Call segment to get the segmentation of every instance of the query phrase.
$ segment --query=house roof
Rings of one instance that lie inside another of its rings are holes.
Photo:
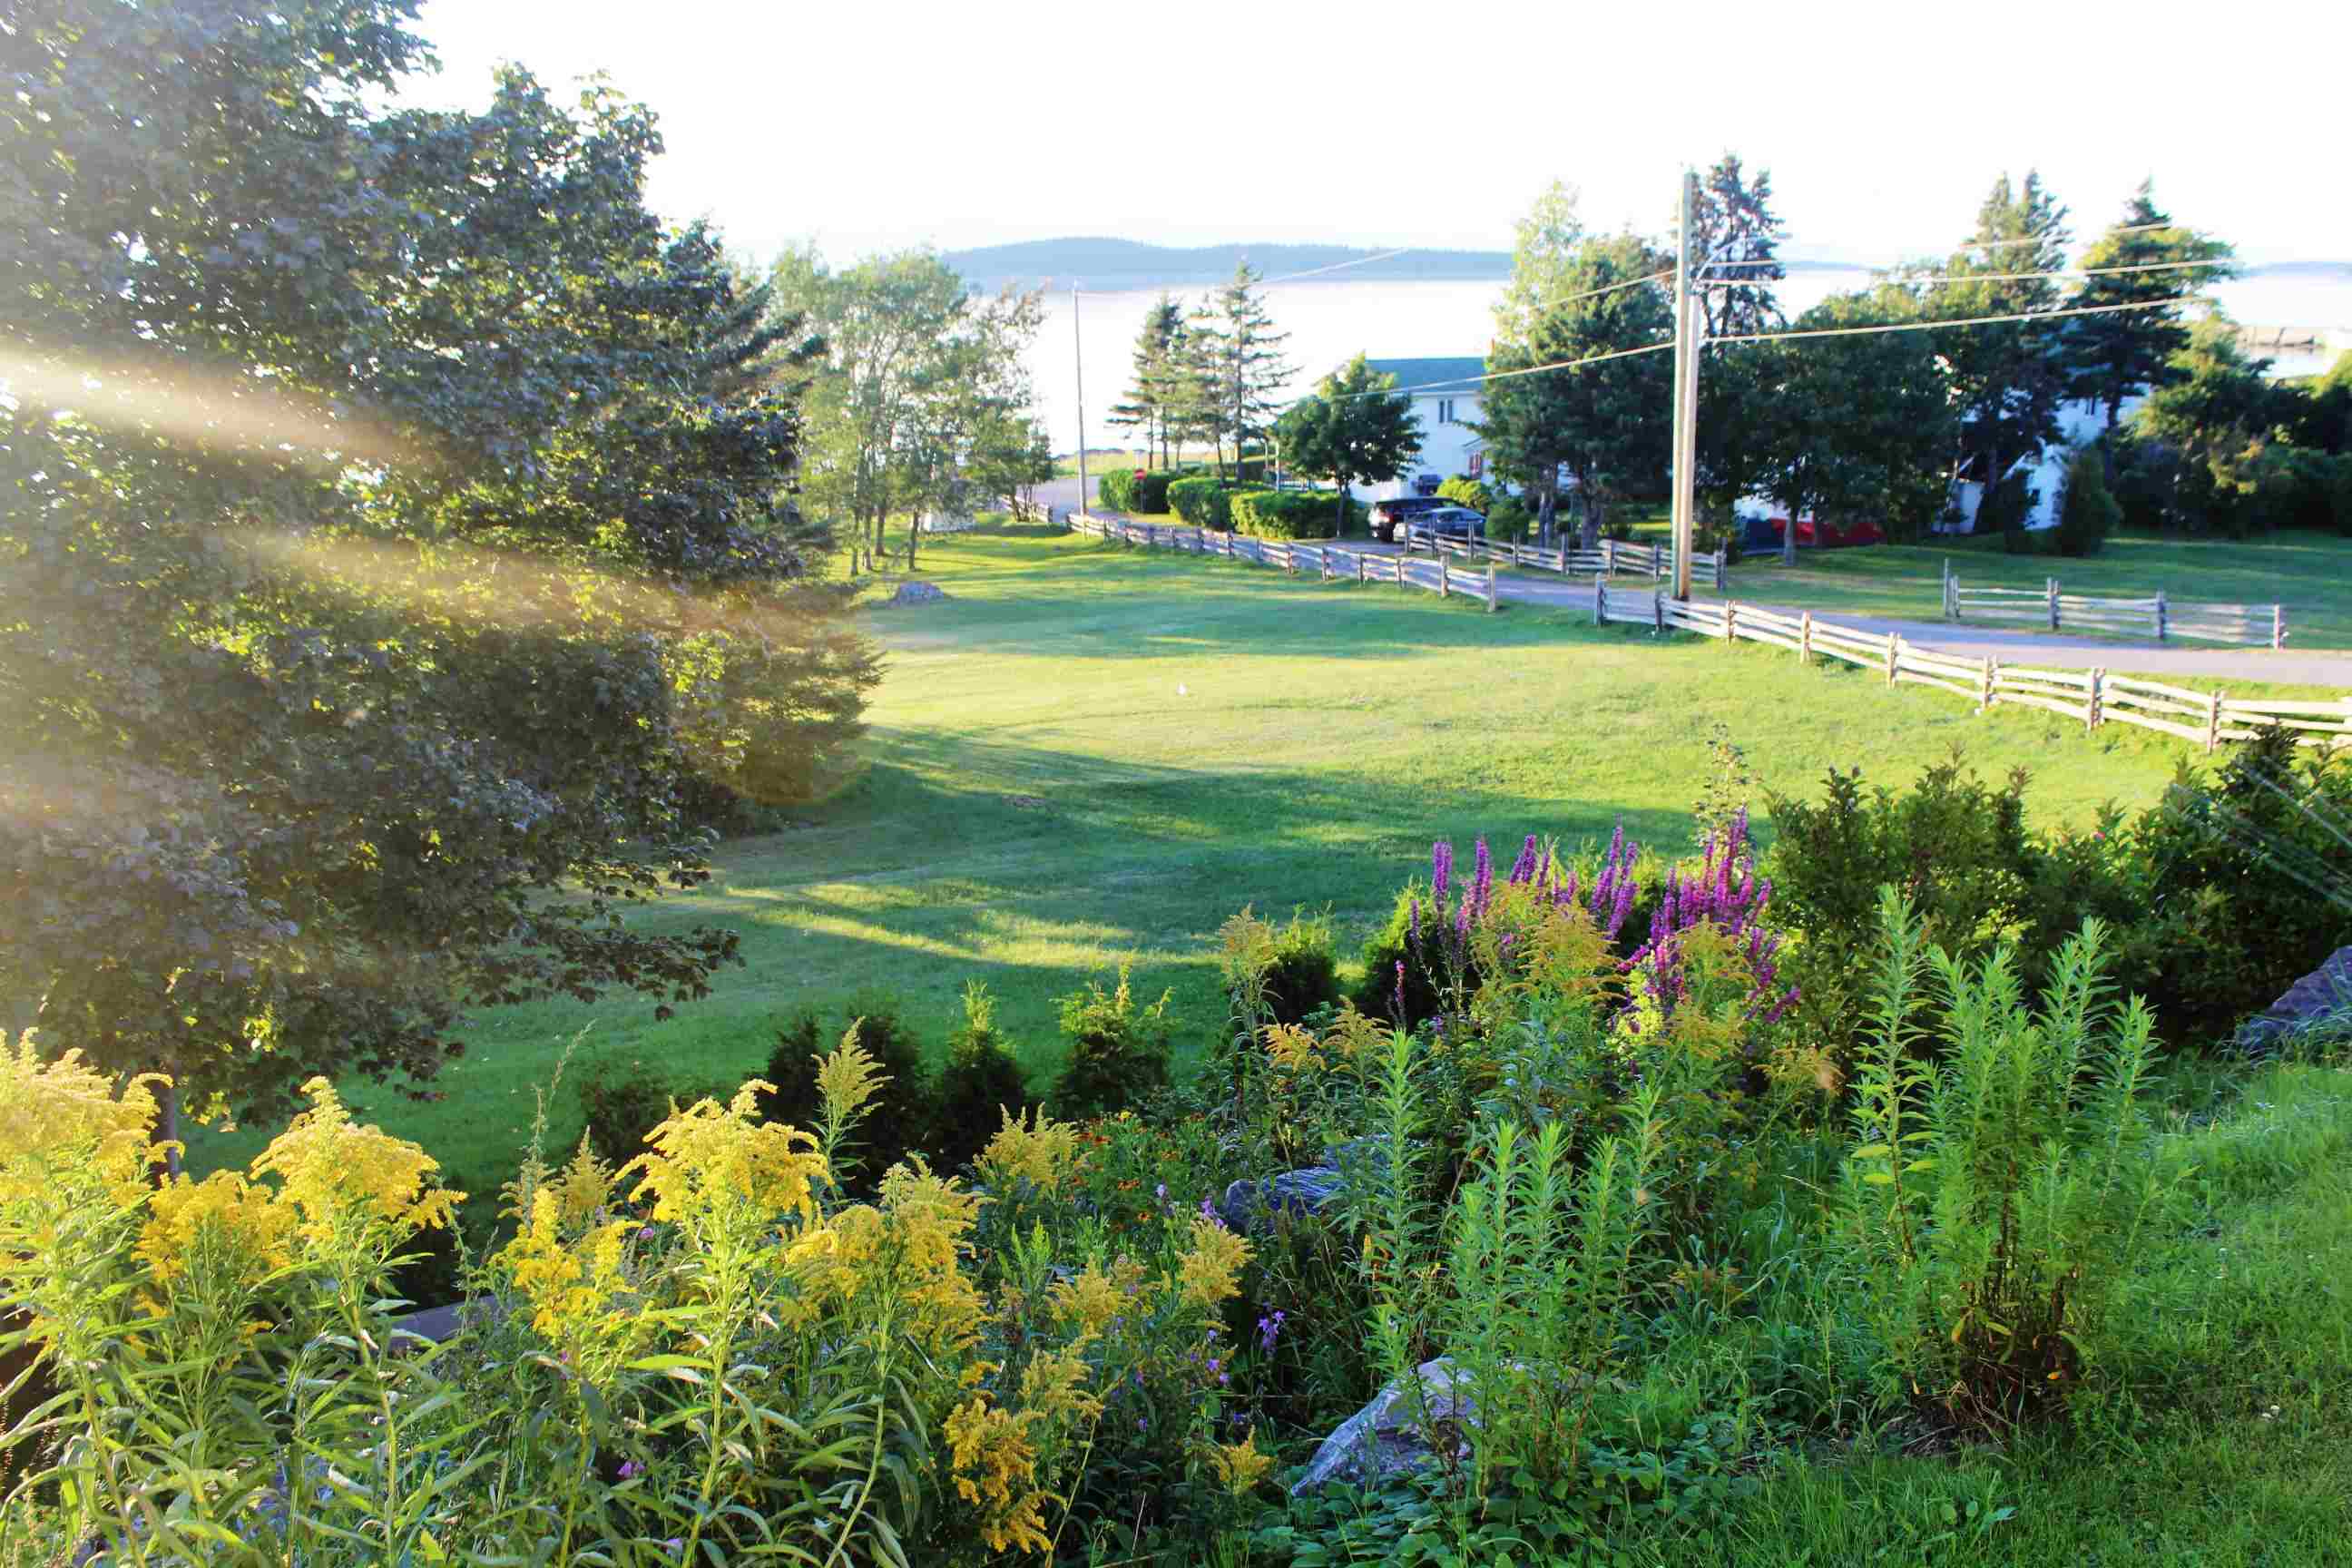
[[[1475,391],[1475,378],[1486,374],[1486,362],[1482,356],[1448,357],[1368,359],[1368,366],[1375,372],[1395,375],[1398,391],[1412,393],[1426,387],[1431,395]]]

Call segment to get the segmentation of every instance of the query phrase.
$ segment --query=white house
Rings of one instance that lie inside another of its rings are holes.
[[[1443,480],[1459,473],[1477,474],[1483,468],[1482,444],[1470,426],[1480,417],[1480,378],[1486,373],[1484,357],[1374,359],[1367,362],[1372,371],[1394,375],[1397,391],[1408,395],[1422,434],[1422,448],[1415,461],[1399,479],[1357,492],[1365,500],[1381,500],[1417,494],[1433,494]]]

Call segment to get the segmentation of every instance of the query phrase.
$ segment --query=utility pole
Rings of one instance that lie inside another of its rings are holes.
[[[1082,335],[1079,321],[1079,289],[1077,280],[1074,279],[1071,292],[1074,340],[1074,366],[1076,378],[1078,469],[1081,481],[1077,510],[1084,513],[1089,510],[1088,476],[1084,416]]]
[[[1695,315],[1696,298],[1693,284],[1693,216],[1698,181],[1695,171],[1685,169],[1681,191],[1675,296],[1675,329],[1672,527],[1675,562],[1674,598],[1687,602],[1691,589],[1691,564],[1694,544],[1696,422],[1700,343]]]

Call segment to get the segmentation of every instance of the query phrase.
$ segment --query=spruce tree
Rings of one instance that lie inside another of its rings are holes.
[[[1289,334],[1274,331],[1272,319],[1256,289],[1260,276],[1245,261],[1237,266],[1234,277],[1216,296],[1213,309],[1206,309],[1193,319],[1206,349],[1202,361],[1211,369],[1215,426],[1220,439],[1230,438],[1234,444],[1237,467],[1247,441],[1269,429],[1276,408],[1275,396],[1295,374],[1280,349]]]
[[[2153,201],[2152,180],[2140,184],[2119,218],[2083,258],[2084,270],[2154,266],[2163,270],[2111,273],[2086,279],[2069,303],[2077,306],[2137,305],[2147,307],[2072,319],[2065,333],[2064,354],[2071,395],[2097,403],[2106,416],[2101,437],[2104,477],[2112,479],[2112,437],[2126,398],[2170,383],[2179,375],[2171,362],[2189,346],[2189,333],[2182,319],[2182,308],[2206,286],[2231,274],[2231,247],[2179,227]]]
[[[1131,355],[1132,382],[1123,399],[1109,411],[1108,423],[1125,428],[1140,428],[1148,464],[1156,450],[1162,468],[1167,467],[1170,405],[1180,390],[1175,384],[1175,360],[1184,328],[1183,312],[1172,297],[1163,292],[1145,318]]]
[[[2057,413],[2068,392],[2058,320],[2025,320],[1959,326],[1933,335],[1950,369],[1962,421],[1960,463],[1975,462],[1989,496],[2015,464],[2059,437]],[[2067,212],[2032,171],[2019,187],[2002,174],[1982,205],[1973,236],[1940,267],[1953,280],[1935,283],[1925,295],[1929,316],[1952,321],[1998,315],[2038,315],[2061,308],[2066,298],[2059,281],[2048,275],[2066,267]]]

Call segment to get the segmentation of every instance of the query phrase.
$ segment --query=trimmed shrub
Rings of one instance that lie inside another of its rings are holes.
[[[1114,469],[1102,475],[1097,481],[1097,500],[1099,504],[1108,510],[1126,511],[1137,510],[1136,484],[1139,476],[1136,470]]]
[[[1468,475],[1457,475],[1440,484],[1436,494],[1441,498],[1483,513],[1490,513],[1496,500],[1491,489],[1482,481],[1471,479]]]
[[[2075,558],[2097,553],[2108,534],[2121,525],[2122,510],[2106,486],[2102,460],[2095,447],[2084,447],[2074,456],[2067,471],[2054,542],[2058,553]]]
[[[1231,492],[1210,476],[1186,476],[1169,483],[1166,493],[1167,505],[1184,523],[1222,531],[1232,531]]]
[[[1253,537],[1281,540],[1311,540],[1335,537],[1338,530],[1337,503],[1332,496],[1313,492],[1255,490],[1236,491],[1232,500],[1234,527],[1238,532]]]
[[[964,992],[965,1024],[950,1038],[947,1059],[941,1070],[936,1098],[936,1123],[926,1147],[935,1169],[949,1172],[971,1164],[1001,1126],[1006,1112],[1018,1119],[1030,1100],[1023,1073],[994,1025],[995,1003],[982,982],[969,982]]]
[[[1170,511],[1169,490],[1171,483],[1182,476],[1167,470],[1138,471],[1130,477],[1131,510],[1151,516]]]
[[[1107,992],[1097,981],[1089,981],[1085,990],[1059,998],[1061,1029],[1070,1044],[1070,1057],[1052,1092],[1051,1104],[1055,1115],[1079,1120],[1109,1114],[1169,1084],[1172,1026],[1168,1012],[1172,992],[1147,1007],[1135,1006],[1129,983],[1130,959],[1120,963],[1116,989]]]
[[[1338,1006],[1342,994],[1339,981],[1333,922],[1328,911],[1310,917],[1297,910],[1286,925],[1274,929],[1264,979],[1265,994],[1271,1021],[1279,1024],[1299,1024],[1319,1009]]]
[[[921,1152],[936,1123],[936,1092],[920,1042],[902,1020],[897,1003],[887,997],[863,995],[852,998],[838,1027],[826,1029],[814,1010],[803,1010],[780,1029],[762,1076],[775,1088],[759,1098],[760,1118],[805,1130],[815,1128],[822,1100],[817,1077],[820,1059],[851,1038],[866,1052],[887,1079],[869,1105],[848,1158],[856,1164],[850,1184],[870,1189],[890,1167],[912,1152]]]
[[[1486,537],[1496,542],[1524,542],[1531,536],[1535,526],[1534,515],[1518,498],[1506,496],[1496,500],[1491,510],[1486,511]]]

